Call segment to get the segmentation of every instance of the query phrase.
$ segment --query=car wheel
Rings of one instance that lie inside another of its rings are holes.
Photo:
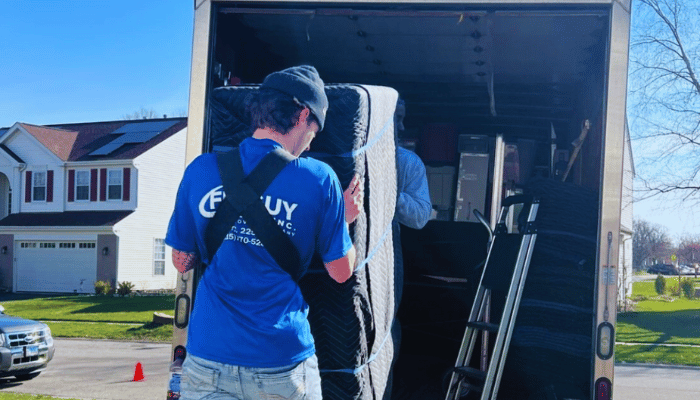
[[[23,374],[19,375],[15,375],[15,379],[18,381],[25,381],[30,380],[39,376],[40,372],[35,372],[31,373]]]

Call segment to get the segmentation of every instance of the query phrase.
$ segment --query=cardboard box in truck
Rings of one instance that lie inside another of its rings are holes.
[[[621,201],[630,10],[631,0],[352,1],[228,1],[196,0],[187,145],[188,163],[203,152],[217,151],[212,119],[214,96],[238,84],[259,84],[268,73],[297,64],[313,64],[327,84],[352,84],[393,88],[406,101],[406,139],[414,142],[429,171],[456,171],[430,181],[437,217],[420,230],[401,228],[405,278],[388,286],[386,290],[404,289],[397,315],[402,327],[402,338],[391,358],[394,384],[391,399],[445,399],[445,379],[455,362],[487,250],[488,232],[477,220],[454,211],[477,204],[493,228],[504,197],[528,191],[542,196],[542,221],[499,393],[498,399],[612,399],[616,308],[616,284]],[[197,273],[189,272],[179,277],[173,350],[174,361],[185,356],[189,314],[196,297]],[[369,358],[362,365],[379,385],[362,387],[348,398],[381,399],[390,395],[387,373],[371,368],[383,337],[368,336]],[[461,152],[458,137],[482,137],[478,158],[467,149]],[[454,134],[425,135],[436,126],[450,126]],[[460,187],[487,188],[462,193]],[[446,151],[455,153],[439,158],[431,156]],[[557,154],[569,154],[564,166]],[[324,380],[334,372],[321,373]]]

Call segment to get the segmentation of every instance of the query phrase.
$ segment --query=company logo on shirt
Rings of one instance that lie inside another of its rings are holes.
[[[206,218],[212,218],[214,215],[219,203],[224,200],[226,196],[223,190],[223,184],[214,188],[202,197],[199,203],[199,211],[202,216]],[[284,215],[287,221],[291,221],[293,212],[298,208],[298,203],[290,203],[280,198],[275,199],[275,201],[270,195],[260,198],[263,199],[268,212],[273,216]]]

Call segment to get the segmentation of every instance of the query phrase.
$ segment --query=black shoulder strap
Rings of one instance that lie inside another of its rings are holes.
[[[299,279],[301,260],[298,250],[289,237],[268,212],[261,198],[262,194],[286,165],[294,159],[292,155],[282,149],[278,148],[267,154],[246,178],[244,174],[239,149],[237,148],[229,152],[217,156],[218,169],[222,179],[226,198],[218,208],[205,233],[207,251],[210,261],[238,219],[241,215],[268,252],[283,270],[287,272],[295,281]]]

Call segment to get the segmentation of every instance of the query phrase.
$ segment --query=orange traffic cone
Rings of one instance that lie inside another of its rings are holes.
[[[142,364],[139,362],[138,361],[135,367],[135,371],[133,379],[133,381],[141,381],[145,379],[144,375],[143,370]]]

